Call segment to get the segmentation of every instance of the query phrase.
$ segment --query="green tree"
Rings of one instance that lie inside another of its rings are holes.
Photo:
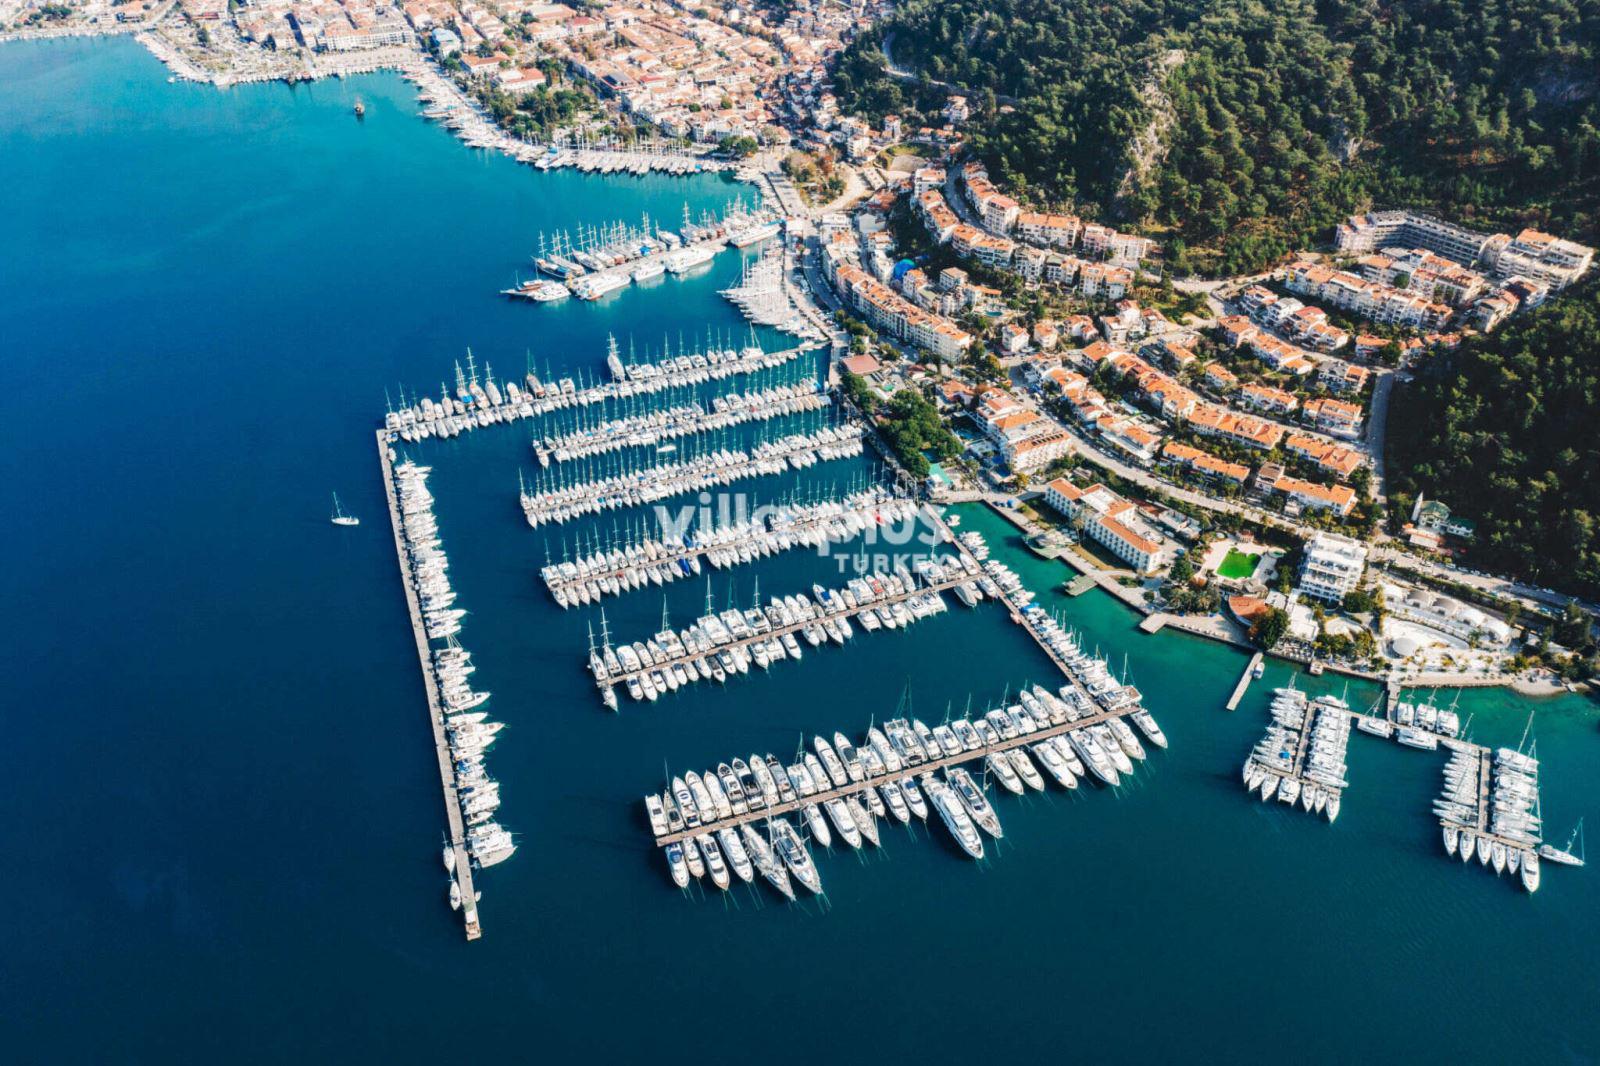
[[[1288,631],[1289,617],[1287,613],[1277,607],[1268,607],[1256,620],[1250,630],[1250,637],[1261,648],[1270,649],[1276,645]]]

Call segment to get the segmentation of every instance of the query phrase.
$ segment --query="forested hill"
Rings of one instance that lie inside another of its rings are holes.
[[[982,112],[973,122],[973,144],[998,180],[1039,204],[1066,205],[1145,228],[1192,252],[1196,265],[1228,273],[1254,268],[1327,231],[1340,216],[1372,203],[1430,206],[1451,217],[1506,226],[1529,222],[1578,239],[1593,238],[1600,215],[1600,3],[1590,0],[1212,0],[905,0],[887,22],[853,44],[840,61],[835,84],[843,106],[871,117],[933,104],[944,95],[888,76],[881,44],[890,35],[895,66],[970,89]]]
[[[1438,358],[1396,397],[1393,404],[1406,415],[1390,421],[1391,488],[1443,499],[1455,513],[1477,520],[1474,556],[1492,569],[1508,571],[1590,599],[1600,597],[1600,346],[1600,284],[1591,283],[1581,292],[1568,294],[1525,317],[1513,319],[1495,335],[1471,337],[1458,352]]]

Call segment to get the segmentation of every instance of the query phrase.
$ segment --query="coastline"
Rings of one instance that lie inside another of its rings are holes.
[[[138,23],[0,34],[0,43],[71,38],[130,36],[169,70],[172,80],[212,85],[219,89],[277,81],[293,83],[393,71],[416,87],[419,98],[445,104],[453,120],[444,124],[465,146],[496,151],[540,169],[568,166],[611,173],[657,172],[672,175],[730,171],[733,179],[766,190],[761,174],[734,161],[709,158],[692,152],[648,152],[606,147],[582,147],[563,151],[564,145],[521,140],[502,130],[465,91],[416,48],[397,46],[343,53],[315,53],[298,62],[281,61],[264,53],[261,69],[213,71],[201,66],[161,31],[172,4],[151,19]]]
[[[1115,571],[1098,570],[1070,554],[1057,553],[1042,556],[1064,562],[1123,604],[1143,616],[1144,620],[1137,628],[1148,636],[1170,628],[1246,651],[1262,650],[1235,632],[1219,616],[1199,617],[1175,615],[1157,611],[1144,601],[1138,590],[1123,587],[1114,577]],[[1380,684],[1396,681],[1404,688],[1504,688],[1524,697],[1542,698],[1582,692],[1582,687],[1573,688],[1552,677],[1533,675],[1487,677],[1471,674],[1428,673],[1394,676],[1318,660],[1325,671]],[[1041,532],[1021,510],[1003,507],[986,495],[982,500],[991,512],[1005,519],[1027,537]],[[1310,666],[1304,658],[1267,650],[1264,654],[1275,660],[1300,666]]]

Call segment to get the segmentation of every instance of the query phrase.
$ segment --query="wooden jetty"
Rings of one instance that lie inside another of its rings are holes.
[[[466,829],[456,788],[453,761],[444,726],[444,704],[436,682],[429,643],[402,533],[402,523],[390,454],[390,431],[380,430],[376,436],[392,532],[427,697],[428,713],[433,734],[449,830],[450,845],[455,851],[455,876],[462,895],[462,912],[467,940],[477,940],[481,935],[481,925],[477,910],[470,858],[466,845]]]

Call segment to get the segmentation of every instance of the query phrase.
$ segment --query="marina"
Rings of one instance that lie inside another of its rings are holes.
[[[478,682],[506,727],[489,758],[520,850],[475,879],[484,939],[466,945],[440,866],[441,794],[423,685],[371,430],[386,381],[436,385],[464,344],[519,380],[530,343],[545,381],[602,366],[607,330],[649,338],[740,326],[718,290],[739,280],[731,255],[701,279],[632,289],[605,307],[539,315],[491,293],[528,254],[526,234],[583,219],[663,217],[702,183],[715,203],[721,180],[584,178],[469,151],[411,114],[409,87],[388,75],[306,86],[179,87],[132,42],[8,44],[0,110],[74,116],[75,148],[16,118],[0,164],[19,207],[0,239],[15,270],[6,289],[14,387],[2,391],[17,448],[5,488],[12,571],[14,705],[48,710],[13,716],[7,853],[51,856],[53,890],[39,893],[28,863],[15,868],[8,1021],[14,1054],[28,1061],[284,1061],[315,1040],[332,1057],[526,1056],[531,1037],[552,1060],[673,1058],[682,1042],[683,997],[634,997],[627,1025],[614,1024],[619,975],[670,974],[677,987],[716,991],[723,1039],[787,1065],[819,1048],[774,1039],[773,1019],[814,991],[832,1043],[930,1059],[1049,1055],[1059,1044],[1039,1021],[1066,1000],[1081,1017],[1128,1018],[1130,982],[1163,1010],[1125,1029],[1115,1055],[1131,1063],[1260,1056],[1263,1048],[1305,1048],[1312,1061],[1600,1058],[1591,996],[1598,880],[1577,869],[1528,896],[1504,877],[1457,875],[1430,809],[1447,755],[1352,741],[1351,800],[1331,829],[1241,797],[1236,775],[1278,685],[1340,695],[1342,680],[1307,677],[1275,658],[1232,716],[1220,712],[1248,656],[1175,630],[1139,635],[1136,616],[1096,589],[1067,600],[1063,565],[1033,557],[976,504],[954,509],[1057,615],[1111,662],[1127,656],[1172,746],[1111,799],[1091,783],[1069,793],[990,799],[1006,835],[970,870],[942,826],[883,832],[884,852],[812,853],[829,900],[789,907],[763,882],[684,905],[646,823],[640,797],[685,771],[768,750],[792,764],[798,736],[863,735],[872,712],[938,722],[971,691],[974,709],[1049,672],[1001,609],[950,610],[901,639],[869,640],[733,686],[681,689],[664,714],[599,715],[582,659],[588,611],[562,611],[532,578],[545,556],[506,498],[541,423],[393,447],[425,465]],[[1471,689],[1459,700],[1476,742],[1511,748],[1536,707],[1545,846],[1562,847],[1579,816],[1595,822],[1600,756],[1592,697]],[[896,1026],[883,967],[840,964],[886,943],[915,948],[927,974],[1048,973],[974,1007],[971,980],[920,981],[913,1024]],[[603,602],[615,634],[655,631],[665,595],[680,626],[698,614],[704,578]],[[737,570],[740,598],[833,583],[833,563],[802,549]],[[1293,929],[1268,962],[1216,979],[1217,961],[1270,929]],[[729,980],[727,942],[754,958],[786,961],[764,980]],[[409,283],[378,287],[352,312],[350,279],[372,262]],[[117,297],[70,314],[87,274],[110,278]],[[292,208],[243,212],[240,190],[281,189]],[[271,442],[263,467],[242,474],[233,439]],[[196,307],[234,324],[224,350],[195,323]],[[139,424],[181,396],[185,414],[161,434]],[[125,974],[149,975],[166,996],[116,995]],[[1307,1044],[1305,1005],[1355,1024],[1325,1024]],[[330,488],[360,527],[329,525]],[[1364,709],[1379,687],[1352,679],[1347,700]],[[552,532],[558,538],[610,526],[608,516]],[[242,122],[276,129],[271,139],[238,136]],[[473,1010],[441,1011],[443,988]],[[824,467],[784,480],[829,482]],[[350,89],[369,104],[358,129]]]
[[[820,549],[829,542],[843,542],[870,528],[909,521],[918,515],[915,502],[893,496],[880,486],[838,498],[827,497],[810,503],[796,501],[756,509],[752,517],[735,520],[731,515],[721,523],[686,531],[672,540],[641,537],[624,540],[614,536],[607,546],[541,568],[541,579],[562,608],[599,601],[603,597],[653,585],[658,586],[702,573],[703,563],[722,570],[800,547]]]
[[[1556,849],[1543,842],[1537,757],[1533,753],[1504,747],[1493,749],[1455,737],[1460,726],[1453,711],[1443,718],[1431,703],[1396,705],[1408,708],[1408,720],[1428,721],[1430,744],[1401,742],[1402,746],[1432,751],[1442,746],[1450,753],[1443,768],[1443,789],[1433,803],[1447,854],[1466,864],[1476,855],[1481,866],[1517,877],[1527,893],[1537,892],[1541,882],[1541,857],[1562,865],[1581,866],[1584,860],[1567,849]],[[1291,686],[1274,690],[1267,733],[1246,758],[1242,773],[1247,791],[1313,813],[1324,814],[1330,823],[1338,819],[1347,774],[1346,752],[1352,724],[1360,731],[1387,739],[1389,719],[1353,711],[1341,698],[1326,694],[1313,698]]]

